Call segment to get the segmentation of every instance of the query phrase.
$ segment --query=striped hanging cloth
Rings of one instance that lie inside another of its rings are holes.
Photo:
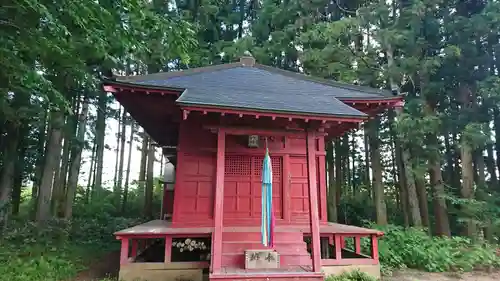
[[[262,176],[262,222],[261,226],[262,238],[262,244],[267,247],[274,247],[274,227],[275,221],[272,203],[272,164],[267,145],[267,139],[266,141],[266,153],[263,161]]]

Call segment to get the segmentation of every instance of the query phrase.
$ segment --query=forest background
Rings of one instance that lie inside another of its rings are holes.
[[[327,145],[329,220],[343,223],[379,227],[388,233],[381,243],[381,257],[385,274],[404,266],[433,271],[466,270],[498,266],[500,262],[495,253],[500,233],[500,177],[500,2],[489,0],[394,0],[390,1],[304,0],[112,0],[82,1],[9,0],[0,7],[0,166],[0,276],[6,280],[60,280],[72,276],[92,259],[117,247],[111,235],[115,230],[156,216],[160,209],[161,187],[158,181],[166,161],[154,142],[100,86],[100,77],[115,74],[128,75],[170,71],[235,61],[248,50],[259,63],[334,80],[385,89],[406,94],[404,110],[385,112],[359,129],[347,133]]]

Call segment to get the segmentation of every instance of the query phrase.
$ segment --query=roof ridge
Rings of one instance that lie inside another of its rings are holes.
[[[278,68],[256,63],[254,67],[271,72],[294,78],[325,85],[363,92],[372,94],[381,95],[385,97],[394,97],[389,91],[365,86],[356,85],[330,80],[309,75],[303,73],[295,72]]]
[[[150,80],[163,79],[167,79],[175,77],[195,75],[195,74],[228,69],[245,66],[240,62],[232,62],[234,63],[216,64],[207,66],[185,69],[186,70],[175,71],[161,72],[141,75],[125,76],[113,76],[117,81],[128,82],[141,82]]]
[[[194,75],[202,73],[217,71],[241,67],[257,68],[259,69],[289,77],[333,87],[337,87],[376,95],[384,97],[393,97],[392,93],[388,91],[380,89],[364,86],[355,85],[321,78],[309,75],[303,73],[295,72],[257,63],[253,65],[245,65],[241,60],[237,62],[217,64],[201,67],[192,68],[184,70],[177,71],[161,72],[143,75],[125,76],[114,76],[116,81],[127,82],[142,82],[150,80],[154,80],[167,79],[177,77],[182,77]]]

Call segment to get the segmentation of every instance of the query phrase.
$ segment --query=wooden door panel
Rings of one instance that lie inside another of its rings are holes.
[[[180,176],[179,182],[182,182],[182,186],[176,189],[176,193],[178,193],[179,202],[176,208],[179,217],[191,217],[199,219],[202,218],[210,218],[213,212],[213,192],[215,169],[214,159],[210,155],[200,154],[183,154],[183,161],[179,163],[178,169]]]
[[[236,155],[226,155],[224,194],[224,218],[230,222],[238,220],[251,219],[257,220],[261,218],[262,168],[263,156]],[[282,161],[281,157],[272,157],[273,179],[273,208],[277,219],[283,218],[283,210],[282,198],[283,193],[282,180]]]
[[[307,217],[309,213],[309,205],[308,182],[307,159],[304,155],[295,157],[290,157],[290,198],[291,202],[290,207],[292,221],[297,218]]]

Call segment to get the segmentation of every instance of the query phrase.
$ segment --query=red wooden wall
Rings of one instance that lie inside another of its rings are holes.
[[[197,225],[202,226],[212,225],[214,204],[216,159],[216,135],[201,126],[202,119],[191,116],[181,123],[179,140],[174,201],[173,226]],[[226,135],[226,144],[225,173],[224,190],[224,225],[248,225],[259,226],[261,215],[261,175],[262,163],[265,152],[263,139],[260,148],[247,148],[247,136]],[[299,136],[293,136],[268,138],[268,145],[272,160],[273,174],[273,206],[278,224],[296,224],[307,223],[309,216],[309,209],[306,148],[306,138]],[[326,189],[324,137],[319,137],[316,144],[317,156],[317,173],[319,197],[319,208],[320,220],[326,222]]]

